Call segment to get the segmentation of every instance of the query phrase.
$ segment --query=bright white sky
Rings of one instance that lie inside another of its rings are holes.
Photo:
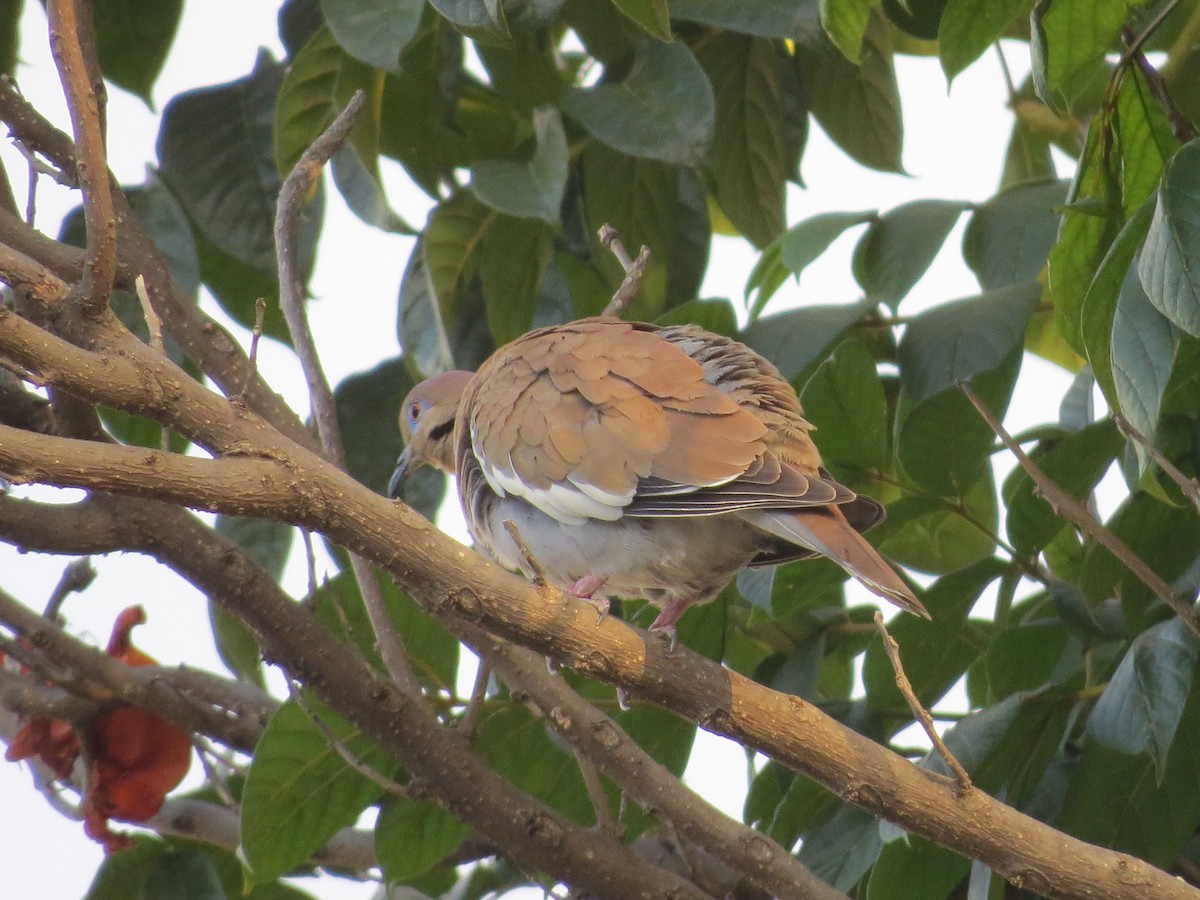
[[[950,93],[936,60],[900,58],[897,65],[906,114],[904,164],[911,177],[879,174],[855,165],[813,127],[802,168],[808,189],[789,188],[789,224],[827,210],[889,209],[909,200],[932,197],[983,201],[995,192],[1011,125],[999,64],[991,52],[957,79]],[[331,189],[325,235],[312,284],[310,315],[326,371],[333,383],[398,353],[394,327],[397,290],[411,241],[370,229],[347,212]],[[135,634],[138,645],[165,664],[182,663],[223,671],[211,645],[205,600],[172,573],[139,557],[121,555],[94,560],[100,575],[86,594],[69,599],[66,612],[77,632],[102,645],[117,611],[136,602],[146,606],[150,621]],[[81,898],[102,856],[99,847],[83,837],[81,826],[56,814],[32,788],[25,767],[0,762],[0,795],[6,803],[0,822],[0,865],[6,897]],[[182,89],[230,80],[248,72],[261,45],[283,55],[276,33],[276,6],[238,0],[207,0],[185,4],[185,18],[154,95],[159,108]],[[153,157],[158,122],[140,100],[110,87],[109,122],[110,163],[122,183],[140,183]],[[71,130],[46,43],[45,17],[40,4],[26,3],[18,84],[31,101],[65,130]],[[802,303],[851,302],[861,295],[850,273],[850,256],[861,229],[855,229],[806,271],[800,286],[790,281],[774,299],[768,311]],[[737,817],[744,792],[745,757],[733,743],[701,733],[688,775],[692,786]],[[1013,431],[1056,418],[1057,403],[1070,380],[1064,372],[1035,358],[1027,358],[1007,420]],[[979,292],[959,253],[964,217],[930,270],[900,310],[910,314],[932,304]],[[43,605],[60,576],[64,560],[0,547],[0,587],[37,609]],[[757,255],[744,241],[717,238],[702,295],[731,297],[737,306]],[[292,356],[267,340],[260,348],[259,369],[302,415],[308,413],[303,380]],[[38,194],[38,226],[51,235],[79,199],[43,179]],[[393,206],[410,222],[421,223],[430,204],[394,165],[387,173]],[[335,879],[301,884],[325,900],[356,900],[372,895],[372,888]],[[6,142],[0,154],[22,202],[24,162]],[[1015,78],[1022,79],[1028,67],[1023,45],[1007,48]],[[298,595],[305,589],[301,567],[294,566],[287,586]],[[463,529],[451,509],[443,526],[461,538]],[[72,500],[79,492],[43,491],[32,496]],[[197,764],[187,785],[199,781]]]

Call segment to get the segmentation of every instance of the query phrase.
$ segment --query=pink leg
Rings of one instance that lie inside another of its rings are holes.
[[[667,602],[648,629],[653,632],[659,632],[669,637],[669,650],[674,650],[676,643],[676,624],[681,616],[692,604],[692,600],[676,598]]]
[[[590,573],[577,580],[568,590],[569,595],[585,601],[592,605],[598,612],[597,625],[601,623],[608,614],[610,607],[610,600],[606,597],[595,598],[593,595],[605,585],[607,579]]]

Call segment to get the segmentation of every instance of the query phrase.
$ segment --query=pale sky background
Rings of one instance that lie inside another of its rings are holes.
[[[995,54],[991,52],[957,78],[949,94],[936,59],[897,58],[905,117],[904,165],[910,177],[880,174],[855,165],[813,126],[802,166],[807,190],[789,186],[788,223],[831,210],[888,209],[913,199],[941,198],[983,201],[995,193],[1012,120],[1005,112],[1005,86]],[[333,384],[399,352],[395,337],[396,295],[412,240],[380,232],[358,222],[330,189],[324,236],[311,288],[316,300],[308,307],[325,369]],[[65,610],[74,631],[102,646],[117,611],[136,602],[146,606],[150,621],[135,632],[135,643],[166,665],[180,662],[224,672],[213,648],[204,598],[165,568],[132,554],[94,559],[99,576],[87,593],[70,598]],[[0,819],[0,881],[5,897],[82,898],[102,857],[100,847],[85,838],[80,824],[61,817],[32,789],[26,768],[0,761],[0,793],[6,812]],[[153,96],[159,109],[180,90],[234,79],[248,72],[261,45],[280,57],[275,5],[231,0],[185,3],[185,17]],[[153,159],[158,120],[140,100],[110,85],[108,110],[111,165],[122,183],[139,184]],[[700,732],[687,776],[690,785],[738,819],[745,788],[746,759],[738,745]],[[851,275],[850,258],[861,227],[844,236],[805,273],[799,285],[790,280],[771,301],[768,312],[799,304],[852,302],[862,295]],[[66,131],[71,129],[46,42],[45,16],[40,4],[26,2],[18,83],[35,106]],[[1028,355],[1006,421],[1013,432],[1056,418],[1058,402],[1071,379],[1064,371]],[[980,290],[960,255],[964,216],[927,274],[900,307],[905,314]],[[0,543],[0,586],[35,609],[43,606],[68,560],[18,552]],[[737,308],[757,254],[745,241],[717,238],[702,296],[729,296]],[[291,353],[264,339],[258,368],[303,417],[308,412],[303,380]],[[392,204],[409,222],[422,223],[430,203],[393,164],[386,171]],[[39,184],[37,225],[54,236],[60,219],[79,199],[45,179]],[[329,878],[296,882],[323,900],[366,900],[375,888]],[[22,203],[25,163],[4,141],[0,155]],[[1008,61],[1019,84],[1029,67],[1024,45],[1007,46]],[[78,491],[13,489],[18,496],[73,500]],[[286,587],[299,597],[304,591],[303,565],[291,565]],[[443,514],[443,527],[463,539],[461,519],[454,508]],[[195,762],[185,788],[200,782],[200,765]],[[205,308],[224,319],[210,299]],[[231,326],[247,346],[246,332]]]

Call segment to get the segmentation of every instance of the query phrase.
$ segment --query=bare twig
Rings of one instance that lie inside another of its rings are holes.
[[[486,702],[487,690],[491,675],[491,667],[480,657],[469,703],[457,725],[468,741],[473,741],[480,716]]]
[[[640,291],[645,269],[651,254],[649,248],[643,245],[636,259],[631,259],[615,228],[606,223],[599,230],[600,243],[612,252],[626,273],[625,278],[602,313],[603,316],[619,317]]]
[[[578,748],[573,748],[575,757],[585,788],[593,807],[596,817],[596,826],[619,840],[623,837],[623,830],[614,818],[597,768],[587,756]]]
[[[59,581],[53,591],[43,614],[48,619],[60,621],[59,613],[62,605],[70,594],[81,592],[91,585],[97,574],[89,557],[83,557],[72,562],[65,568]]]
[[[243,399],[247,388],[253,378],[257,377],[257,356],[259,344],[262,335],[265,317],[266,303],[265,298],[259,297],[255,303],[255,320],[251,335],[251,339],[248,357],[248,368],[246,382],[238,396]]]
[[[327,162],[348,137],[356,116],[365,103],[365,93],[358,90],[345,108],[303,154],[284,181],[277,200],[275,234],[281,306],[297,356],[305,374],[322,451],[336,465],[344,471],[346,464],[333,392],[323,372],[303,304],[303,284],[300,276],[296,251],[300,214],[310,190]],[[420,685],[413,671],[401,638],[392,625],[383,595],[370,564],[357,554],[350,552],[350,564],[374,630],[380,655],[391,678],[406,691],[416,696],[420,694]]]
[[[148,333],[149,345],[156,351],[165,355],[165,347],[163,339],[162,321],[150,299],[144,276],[140,274],[135,279],[135,292],[137,296],[142,310]],[[164,450],[170,450],[170,430],[164,426],[160,430],[160,447]]]
[[[524,541],[515,522],[511,520],[504,520],[502,524],[505,530],[513,541],[529,571],[530,580],[535,587],[544,592],[549,585],[542,567],[528,546]]]
[[[80,0],[48,0],[47,11],[50,27],[50,44],[63,87],[78,150],[76,166],[84,197],[84,212],[87,234],[85,265],[79,289],[85,308],[95,312],[107,306],[117,268],[117,223],[105,154],[103,120],[104,89],[94,57],[95,52],[90,4]]]
[[[903,668],[898,645],[885,626],[882,613],[877,610],[874,615],[874,621],[880,633],[885,651],[894,671],[897,687],[934,746],[945,760],[956,780],[957,791],[961,796],[973,787],[969,774],[948,748],[934,727],[932,717],[919,701]]]
[[[1174,593],[1170,586],[1125,544],[1091,514],[1084,505],[1060,487],[1042,471],[1005,429],[1002,424],[968,384],[960,383],[960,388],[988,424],[1015,457],[1022,468],[1033,481],[1036,494],[1047,502],[1056,514],[1075,525],[1119,560],[1156,595],[1170,606],[1196,635],[1200,637],[1200,629],[1192,606]]]
[[[1150,439],[1139,431],[1120,413],[1114,411],[1112,415],[1113,421],[1122,433],[1142,446],[1154,461],[1176,484],[1200,513],[1200,480],[1186,476],[1154,444]]]

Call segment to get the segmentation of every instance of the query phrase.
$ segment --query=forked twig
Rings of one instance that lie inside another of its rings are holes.
[[[599,237],[601,244],[612,252],[626,273],[625,277],[601,315],[606,316],[619,317],[634,299],[640,291],[645,270],[652,252],[643,244],[636,259],[631,259],[615,228],[606,223],[599,230]]]
[[[1200,480],[1189,478],[1180,470],[1156,447],[1150,439],[1139,431],[1120,413],[1114,411],[1112,415],[1113,421],[1122,434],[1140,444],[1147,452],[1153,460],[1177,485],[1200,513]]]
[[[919,723],[954,775],[958,794],[962,795],[973,787],[969,774],[946,745],[934,727],[933,720],[930,714],[919,701],[906,674],[900,657],[898,644],[885,627],[882,612],[876,611],[874,615],[874,621],[881,635],[885,651],[895,673],[896,685]]]

